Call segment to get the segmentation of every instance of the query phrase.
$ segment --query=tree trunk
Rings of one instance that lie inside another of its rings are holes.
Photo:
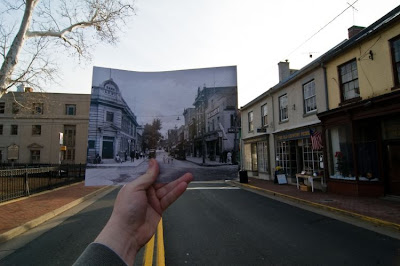
[[[25,39],[25,35],[29,28],[33,14],[34,9],[39,0],[27,0],[23,18],[18,32],[13,41],[11,46],[1,67],[0,72],[0,97],[5,94],[7,90],[12,84],[12,79],[11,81],[12,74],[18,62],[18,58],[23,46]]]

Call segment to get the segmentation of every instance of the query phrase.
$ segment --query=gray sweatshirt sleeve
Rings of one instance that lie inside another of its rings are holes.
[[[84,251],[73,265],[75,266],[100,265],[108,265],[125,266],[127,265],[113,250],[106,246],[102,244],[96,243],[91,243]]]

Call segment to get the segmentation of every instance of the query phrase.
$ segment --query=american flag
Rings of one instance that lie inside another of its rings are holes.
[[[322,141],[322,136],[321,132],[314,131],[310,129],[310,134],[311,138],[312,148],[314,150],[319,150],[323,148]]]

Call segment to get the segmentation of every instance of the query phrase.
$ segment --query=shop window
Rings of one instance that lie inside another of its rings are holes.
[[[312,147],[311,139],[306,138],[308,139],[305,139],[299,140],[299,145],[302,144],[303,154],[303,171],[308,172],[311,174],[317,173],[318,175],[322,175],[323,173],[323,151],[321,150],[314,150]]]
[[[291,168],[290,167],[290,149],[289,142],[285,141],[279,141],[281,142],[277,142],[276,149],[276,166],[278,166],[282,168],[282,172],[286,173],[287,169]]]
[[[252,169],[250,170],[254,171],[258,171],[258,167],[257,152],[257,143],[252,143],[251,146],[251,153]]]
[[[74,104],[66,104],[66,115],[76,115],[76,105]]]
[[[254,131],[253,116],[253,111],[252,111],[248,113],[248,128],[249,132],[250,132]]]
[[[250,171],[252,170],[251,155],[251,144],[244,144],[244,169]]]
[[[316,100],[315,81],[313,80],[303,85],[303,89],[304,105],[304,110],[305,114],[312,112],[316,110],[317,110]]]
[[[41,125],[32,125],[32,135],[41,135]]]
[[[40,163],[40,150],[31,150],[31,163]]]
[[[288,99],[287,94],[286,94],[279,97],[279,118],[281,122],[289,120],[288,119]]]
[[[13,135],[18,135],[18,125],[11,125],[11,129],[10,134]]]
[[[5,112],[5,102],[0,102],[0,114],[4,114]]]
[[[33,103],[32,115],[33,114],[43,114],[43,103]]]
[[[378,152],[377,140],[378,138],[378,129],[374,127],[372,129],[369,123],[364,123],[357,125],[356,130],[356,145],[355,145],[357,153],[357,165],[358,177],[360,181],[379,181]]]
[[[107,110],[106,115],[106,121],[109,122],[113,122],[114,120],[114,113],[112,112],[108,112]]]
[[[393,69],[395,86],[398,87],[400,87],[400,36],[397,36],[397,37],[390,41],[390,43],[392,55]]]
[[[360,97],[359,85],[358,76],[357,63],[355,59],[340,66],[339,65],[340,85],[340,86],[342,101],[346,101],[351,99]]]
[[[268,152],[268,146],[267,141],[262,141],[264,142],[258,142],[257,145],[257,151],[258,167],[258,171],[260,172],[264,172],[268,173],[269,171],[269,166],[268,161],[269,163]]]
[[[328,153],[329,167],[329,174],[330,178],[336,179],[355,180],[354,166],[353,163],[352,137],[350,126],[346,125],[327,129],[327,139],[329,143]]]
[[[268,111],[267,104],[265,104],[261,106],[261,111],[262,123],[262,127],[266,127],[268,124]]]

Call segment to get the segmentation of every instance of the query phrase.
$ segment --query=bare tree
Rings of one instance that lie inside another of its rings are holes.
[[[51,54],[57,53],[60,48],[65,48],[72,55],[77,56],[79,60],[90,58],[90,48],[98,42],[107,42],[113,44],[118,41],[117,34],[128,18],[134,14],[133,0],[13,0],[3,0],[0,4],[0,56],[2,60],[0,72],[0,98],[11,86],[22,84],[39,88],[44,81],[56,79],[57,60],[52,59]]]

